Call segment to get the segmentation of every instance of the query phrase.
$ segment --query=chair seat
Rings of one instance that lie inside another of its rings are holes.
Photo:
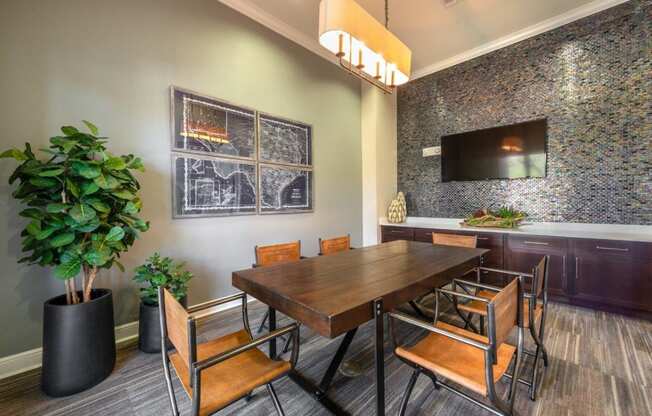
[[[486,316],[487,314],[487,304],[480,301],[475,300],[462,304],[458,304],[458,309],[471,313]],[[529,299],[524,297],[523,311],[524,327],[529,329]],[[476,296],[488,299],[493,299],[497,292],[482,290],[477,293]],[[543,309],[542,305],[538,303],[535,308],[534,322],[539,322]]]
[[[273,361],[258,349],[254,348],[216,365],[208,368],[201,373],[201,392],[200,415],[208,415],[226,406],[232,402],[244,396],[254,389],[265,384],[286,373],[291,369],[290,363],[285,361]],[[205,343],[197,344],[197,362],[250,342],[251,338],[245,330],[240,331]],[[187,394],[192,398],[192,388],[190,384],[189,371],[180,355],[176,352],[168,356]]]
[[[487,388],[485,378],[485,370],[484,351],[480,349],[461,343],[443,335],[431,333],[411,347],[398,347],[395,352],[399,356],[409,361],[433,372],[437,375],[443,377],[463,386],[483,396],[487,396]],[[494,382],[498,381],[506,371],[516,348],[503,342],[497,350],[497,364],[493,365]],[[488,344],[488,338],[442,322],[438,322],[436,327],[486,344]]]

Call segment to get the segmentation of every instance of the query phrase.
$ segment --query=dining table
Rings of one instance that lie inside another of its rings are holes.
[[[345,334],[322,379],[317,383],[309,379],[295,369],[290,374],[290,378],[301,388],[313,396],[318,402],[335,415],[347,415],[348,411],[327,396],[330,385],[359,327],[370,321],[374,321],[375,331],[375,379],[376,415],[385,415],[384,344],[384,314],[407,302],[447,284],[453,279],[464,275],[481,264],[481,258],[490,250],[439,245],[412,241],[398,240],[344,251],[332,255],[311,257],[298,261],[232,272],[232,285],[269,306],[269,332],[276,330],[276,312],[278,311],[323,336],[332,339]],[[270,358],[277,359],[276,341],[272,340],[269,346]]]

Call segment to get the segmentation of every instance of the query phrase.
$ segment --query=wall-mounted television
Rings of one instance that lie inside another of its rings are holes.
[[[492,179],[507,179],[545,177],[547,161],[547,119],[541,119],[517,124],[492,128],[445,136],[441,137],[441,160],[442,182],[459,181],[468,181]]]

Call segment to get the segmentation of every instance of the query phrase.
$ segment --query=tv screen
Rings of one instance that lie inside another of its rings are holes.
[[[457,181],[467,181],[491,179],[504,179],[546,177],[546,161],[547,119],[541,119],[517,124],[451,135],[441,137],[442,182]]]

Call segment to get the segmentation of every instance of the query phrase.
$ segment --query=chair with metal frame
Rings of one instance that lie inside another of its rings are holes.
[[[466,399],[496,415],[512,415],[521,358],[524,338],[521,280],[516,278],[491,300],[445,289],[435,289],[435,296],[445,295],[483,302],[487,306],[489,333],[487,337],[435,320],[433,324],[425,322],[402,313],[389,313],[390,331],[395,354],[399,359],[413,368],[413,372],[400,405],[400,416],[405,414],[410,395],[419,375],[424,374],[432,380],[436,389],[442,387]],[[398,320],[428,331],[425,337],[412,346],[402,346],[397,343],[394,320]],[[509,388],[507,401],[500,399],[496,392],[495,384],[507,371],[514,358],[514,373]],[[443,377],[489,400],[488,404],[441,380]],[[515,326],[518,328],[518,342],[516,347],[506,343],[507,338]]]
[[[483,267],[478,268],[478,276],[480,271],[486,271],[514,276],[529,280],[529,289],[524,295],[524,325],[528,330],[536,346],[534,353],[526,349],[524,353],[533,357],[532,372],[530,379],[518,378],[519,382],[528,386],[530,399],[535,401],[539,382],[539,363],[543,360],[544,367],[548,367],[548,355],[544,343],[545,328],[548,300],[547,288],[548,284],[549,262],[549,256],[544,256],[534,268],[531,274]],[[492,299],[501,289],[490,285],[458,279],[453,279],[454,290],[458,285],[467,293],[474,291],[475,296]],[[483,318],[486,314],[486,308],[484,302],[472,301],[467,303],[456,305],[459,309],[469,313],[468,320],[472,320],[472,315],[477,315],[481,318],[480,329],[483,329]]]
[[[432,379],[436,389],[442,387],[466,399],[496,415],[513,415],[514,400],[523,347],[523,322],[521,280],[515,279],[491,300],[446,289],[435,289],[435,296],[445,295],[483,302],[487,307],[487,315],[490,334],[486,337],[437,320],[432,324],[401,313],[390,312],[390,330],[394,347],[394,354],[402,361],[414,369],[401,403],[399,415],[403,416],[416,381],[421,373]],[[426,330],[429,334],[412,346],[400,346],[396,340],[395,326],[392,320],[398,320]],[[514,361],[514,376],[510,382],[507,402],[497,396],[495,384],[504,376],[512,361]],[[443,377],[489,400],[488,404],[444,382]],[[516,347],[506,343],[507,338],[514,327],[518,327],[518,342]]]
[[[322,256],[325,255],[329,255],[337,253],[354,249],[350,244],[350,233],[345,236],[338,237],[326,239],[319,238],[319,251],[318,255]]]
[[[441,245],[470,248],[477,248],[477,235],[465,235],[441,233],[432,232],[432,243],[435,245]],[[428,294],[421,296],[415,300],[409,301],[408,303],[415,313],[420,317],[428,318],[428,315],[423,311],[433,312],[424,302],[430,297]]]
[[[300,240],[293,242],[276,244],[261,246],[255,246],[255,263],[251,266],[255,268],[298,261],[304,258],[301,254],[301,242]],[[265,314],[257,330],[258,335],[266,328],[266,323],[269,317],[269,311],[265,313]]]
[[[175,371],[182,385],[192,402],[192,416],[202,416],[212,414],[240,399],[249,395],[255,388],[265,385],[273,401],[276,411],[281,416],[285,415],[272,385],[273,381],[286,375],[295,367],[299,351],[298,336],[294,338],[293,349],[290,361],[274,361],[261,352],[257,347],[284,334],[298,333],[299,325],[295,322],[257,339],[253,339],[248,320],[246,294],[240,293],[204,303],[185,309],[167,289],[159,288],[158,293],[162,355],[165,379],[173,415],[178,416],[179,413],[171,378],[170,363]],[[216,313],[207,309],[236,300],[242,300],[242,308],[243,330],[206,342],[197,343],[196,333],[197,321]],[[170,354],[167,347],[168,339],[176,350]]]

